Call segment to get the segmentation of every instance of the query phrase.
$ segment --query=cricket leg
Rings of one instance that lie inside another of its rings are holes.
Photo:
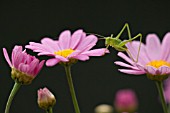
[[[131,41],[134,40],[139,37],[140,39],[140,43],[138,49],[137,57],[135,62],[137,63],[138,61],[139,56],[141,47],[142,41],[142,34],[140,32],[139,34],[135,36],[135,37],[131,39]]]
[[[133,61],[137,63],[138,61],[139,56],[140,52],[140,50],[142,42],[142,34],[140,32],[139,34],[132,38],[128,40],[126,40],[120,43],[119,46],[122,47],[129,42],[131,42],[137,38],[140,37],[140,43],[138,49],[136,60],[133,60]],[[133,59],[132,56],[128,50],[125,51],[130,55],[130,57]]]
[[[118,47],[123,51],[126,51],[128,55],[129,55],[133,62],[135,62],[135,61],[132,55],[128,49],[121,46],[122,47]]]
[[[116,37],[118,40],[119,38],[125,29],[127,28],[128,36],[130,40],[132,38],[131,35],[130,29],[128,23],[125,23],[125,24],[119,33]]]
[[[128,49],[126,49],[127,54],[129,55],[133,62],[136,62],[132,56],[132,55]]]

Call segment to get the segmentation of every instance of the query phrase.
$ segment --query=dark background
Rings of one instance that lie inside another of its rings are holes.
[[[14,83],[10,76],[10,68],[4,58],[2,51],[3,46],[7,49],[10,54],[12,49],[16,44],[24,46],[30,41],[34,41],[39,42],[45,35],[56,40],[62,30],[68,29],[73,32],[78,29],[84,29],[85,32],[90,32],[108,36],[111,34],[117,34],[126,22],[129,23],[133,36],[140,32],[144,35],[143,41],[145,40],[145,36],[149,33],[156,33],[159,37],[163,37],[166,32],[170,31],[170,8],[169,6],[170,2],[162,0],[158,1],[154,0],[128,0],[110,1],[106,0],[100,1],[75,1],[77,0],[69,1],[51,1],[33,0],[35,1],[28,0],[16,1],[12,0],[10,1],[0,0],[0,49],[1,47],[0,57],[0,112],[3,113],[8,96]],[[125,88],[131,88],[136,91],[139,101],[139,106],[138,113],[161,113],[163,112],[160,104],[158,100],[158,94],[154,82],[147,79],[146,76],[135,76],[123,74],[117,71],[119,67],[113,64],[113,62],[121,59],[116,56],[117,53],[114,49],[110,48],[111,53],[101,57],[94,57],[85,62],[79,62],[72,67],[72,74],[79,105],[82,113],[93,113],[93,109],[98,105],[104,103],[112,105],[113,104],[114,96],[117,90]],[[74,113],[74,111],[67,83],[64,69],[62,66],[58,65],[53,67],[48,67],[44,66],[43,70],[38,75],[31,85],[21,87],[12,104],[10,113],[43,113],[44,111],[38,108],[36,101],[37,99],[37,90],[45,86],[49,88],[55,95],[57,99],[57,102],[54,108],[54,113]],[[104,47],[104,41],[100,41],[95,48]],[[28,51],[31,55],[36,54],[31,51]],[[127,38],[125,33],[122,39]],[[48,58],[46,57],[38,57],[41,59]]]

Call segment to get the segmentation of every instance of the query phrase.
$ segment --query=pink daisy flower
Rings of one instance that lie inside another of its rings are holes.
[[[26,84],[31,82],[33,78],[35,78],[39,72],[42,68],[44,64],[44,60],[40,62],[39,61],[37,58],[28,54],[27,54],[25,50],[23,52],[22,50],[22,46],[15,46],[13,49],[12,53],[11,60],[10,60],[6,49],[4,48],[3,47],[3,51],[5,58],[9,65],[12,69],[12,76],[15,80],[16,78],[18,82],[22,82],[22,83],[24,82]]]
[[[71,32],[68,30],[66,30],[61,33],[59,37],[59,40],[55,40],[48,38],[43,38],[41,41],[41,43],[30,42],[29,45],[26,45],[26,48],[31,49],[35,52],[39,52],[38,55],[45,55],[54,57],[46,61],[46,65],[49,66],[53,66],[60,62],[68,62],[72,59],[76,59],[79,60],[84,61],[89,59],[89,56],[101,56],[105,54],[105,52],[109,53],[108,52],[105,48],[99,49],[90,50],[92,47],[96,45],[97,41],[98,40],[96,36],[92,35],[90,35],[86,36],[86,33],[83,32],[83,30],[79,30],[75,31],[71,36]]]
[[[122,58],[126,61],[128,62],[128,64],[120,61],[116,61],[115,64],[122,66],[130,69],[119,69],[119,71],[124,73],[137,75],[146,74],[152,79],[156,79],[158,77],[152,75],[166,75],[170,74],[170,37],[170,33],[167,33],[164,37],[162,43],[162,45],[157,35],[153,34],[151,34],[147,35],[146,40],[146,44],[141,44],[140,54],[139,55],[138,62],[136,63],[134,63],[132,59],[128,56],[121,52],[118,53],[118,56]],[[139,41],[131,41],[133,42],[129,43],[126,45],[133,58],[134,59],[138,58],[137,57],[138,48],[140,43]],[[162,76],[163,78],[161,79],[164,79],[168,77],[169,76]],[[158,78],[160,79],[159,76]]]

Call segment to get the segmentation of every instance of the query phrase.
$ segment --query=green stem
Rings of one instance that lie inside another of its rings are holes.
[[[9,97],[6,105],[5,113],[9,113],[10,107],[13,99],[15,95],[19,89],[21,85],[20,83],[15,82],[15,83]]]
[[[168,104],[168,113],[170,113],[170,104]]]
[[[162,81],[156,81],[156,85],[158,90],[161,101],[164,113],[168,113],[167,105],[166,104],[163,92],[163,88]]]
[[[68,65],[63,66],[65,67],[66,74],[69,86],[72,99],[74,107],[76,113],[80,113],[79,107],[78,104],[76,97],[76,95],[74,89],[73,83],[71,75],[71,69],[70,71],[71,67],[72,66]]]
[[[46,110],[46,113],[53,113],[53,110],[51,106],[50,108]]]

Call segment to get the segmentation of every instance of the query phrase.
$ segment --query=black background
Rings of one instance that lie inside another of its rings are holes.
[[[0,49],[1,47],[0,57],[0,112],[3,113],[8,96],[14,83],[10,76],[10,68],[4,58],[2,51],[3,47],[7,48],[8,52],[10,53],[15,44],[25,46],[30,41],[34,41],[39,42],[45,35],[56,40],[62,30],[68,29],[73,32],[78,29],[84,29],[85,32],[90,32],[108,36],[111,34],[117,34],[126,22],[129,23],[133,36],[140,32],[144,35],[143,41],[145,41],[145,36],[149,33],[156,33],[159,37],[163,37],[166,32],[170,31],[170,2],[166,1],[146,0],[141,1],[137,0],[128,0],[110,1],[106,0],[100,1],[75,1],[77,0],[69,1],[50,1],[34,0],[10,1],[0,0]],[[158,95],[154,82],[147,79],[145,75],[137,76],[128,75],[118,72],[118,68],[113,62],[121,59],[117,57],[117,53],[114,49],[110,48],[111,53],[101,57],[94,57],[85,62],[79,62],[72,67],[72,74],[79,105],[82,113],[93,113],[93,109],[98,105],[104,103],[112,105],[113,104],[114,96],[117,90],[125,88],[131,88],[136,91],[139,101],[139,106],[138,113],[162,113],[163,111],[159,102]],[[44,66],[43,70],[38,75],[31,85],[21,87],[14,100],[11,107],[10,113],[43,113],[44,111],[38,108],[36,101],[37,99],[37,90],[45,86],[49,88],[55,95],[57,99],[57,102],[54,108],[54,113],[74,113],[74,111],[67,83],[64,69],[62,66],[58,65],[53,67],[48,67]],[[104,47],[104,41],[100,41],[95,48]],[[29,50],[28,52],[33,55],[37,55]],[[45,59],[48,57],[38,57],[41,59]],[[125,33],[122,39],[127,38]]]

